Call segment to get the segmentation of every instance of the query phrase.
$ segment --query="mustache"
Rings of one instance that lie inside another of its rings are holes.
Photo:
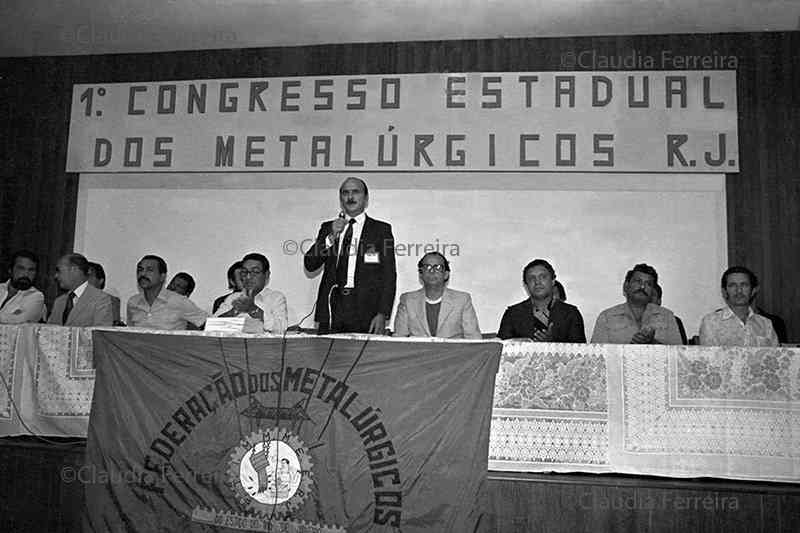
[[[142,281],[142,280],[146,281],[150,281],[151,280],[147,277],[145,276],[141,276],[136,280],[138,281]]]
[[[24,290],[30,288],[33,284],[33,280],[26,276],[22,276],[11,281],[11,285],[17,289]]]

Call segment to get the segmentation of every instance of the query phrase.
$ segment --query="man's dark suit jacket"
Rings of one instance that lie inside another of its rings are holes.
[[[766,312],[761,308],[757,307],[756,312],[761,315],[768,319],[772,322],[773,328],[775,332],[779,342],[783,344],[788,342],[787,329],[784,320],[780,317],[776,315],[770,314]]]
[[[554,301],[550,310],[550,321],[553,326],[551,342],[586,343],[583,318],[576,306],[559,301]],[[537,329],[546,329],[547,326],[533,316],[533,304],[529,298],[517,304],[508,307],[502,318],[498,334],[501,339],[518,338],[532,338]]]
[[[356,302],[361,320],[368,323],[379,313],[385,314],[387,321],[391,314],[396,291],[396,267],[393,236],[390,224],[366,217],[355,257],[350,257],[351,261],[356,260],[355,274]],[[330,323],[328,298],[332,287],[336,282],[336,257],[334,247],[326,248],[326,237],[331,234],[333,221],[326,221],[321,225],[316,241],[304,256],[304,266],[307,271],[314,272],[325,266],[319,288],[316,306],[315,319],[321,325]],[[378,264],[365,263],[364,254],[378,252]]]

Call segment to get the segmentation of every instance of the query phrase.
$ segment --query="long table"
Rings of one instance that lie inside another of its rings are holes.
[[[493,471],[622,473],[692,478],[704,477],[800,483],[800,350],[793,348],[764,348],[554,344],[505,341],[499,372],[496,379],[488,468]],[[4,382],[0,390],[0,436],[34,435],[86,437],[94,382],[91,329],[38,325],[0,326],[0,371]],[[164,335],[220,335],[206,332],[164,333]],[[397,342],[391,338],[371,337],[371,342]],[[419,340],[423,343],[469,341]]]

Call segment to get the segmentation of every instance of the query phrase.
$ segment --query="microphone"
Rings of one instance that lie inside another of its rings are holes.
[[[337,219],[333,220],[331,231],[332,229],[332,234],[331,234],[334,239],[337,239],[343,228],[345,224],[342,223],[342,229],[337,230],[335,229],[336,223],[340,221],[344,222],[345,218],[345,214],[342,210],[338,214]]]
[[[291,325],[287,327],[284,333],[291,331],[301,331],[301,326],[303,322],[313,314],[316,308],[316,300],[313,306],[312,305],[311,311],[302,318],[295,324]]]

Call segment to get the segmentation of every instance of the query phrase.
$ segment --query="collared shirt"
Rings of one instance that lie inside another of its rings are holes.
[[[352,288],[355,287],[355,271],[357,259],[358,245],[363,229],[367,213],[363,212],[355,217],[346,216],[345,221],[346,223],[345,228],[337,237],[337,242],[339,246],[339,261],[343,260],[344,254],[350,253],[348,266],[346,287]],[[350,251],[341,250],[341,243],[347,230],[347,226],[352,218],[356,221],[353,224],[353,232],[350,245]],[[330,235],[326,240],[326,244],[330,247],[334,245]]]
[[[33,323],[39,322],[44,316],[44,294],[34,287],[28,289],[23,291],[17,291],[6,303],[5,301],[8,295],[11,281],[10,280],[6,283],[0,285],[0,304],[4,304],[0,308],[0,324],[10,324]]]
[[[751,307],[745,323],[727,306],[704,316],[701,322],[699,336],[701,345],[722,346],[778,346],[778,339],[770,320],[763,316],[755,313]]]
[[[605,310],[598,316],[590,343],[630,344],[633,336],[643,327],[651,327],[655,330],[653,342],[658,344],[681,345],[682,341],[674,315],[670,310],[652,303],[648,303],[642,315],[641,324],[637,323],[629,304],[626,302]]]
[[[274,333],[283,334],[288,325],[288,318],[286,297],[280,292],[272,290],[265,287],[253,298],[254,304],[263,311],[263,330]],[[233,307],[233,302],[242,296],[242,292],[234,292],[226,297],[224,301],[217,310],[214,316],[220,316],[230,311]],[[239,316],[250,316],[246,313],[239,313]]]
[[[72,291],[75,295],[75,301],[77,301],[82,295],[85,290],[88,283],[89,282],[85,281],[84,282],[73,290]]]
[[[200,327],[207,319],[207,313],[198,307],[188,298],[163,287],[151,306],[141,291],[129,299],[127,303],[127,319],[130,326],[135,327],[170,330],[181,330],[186,329],[188,321]]]

